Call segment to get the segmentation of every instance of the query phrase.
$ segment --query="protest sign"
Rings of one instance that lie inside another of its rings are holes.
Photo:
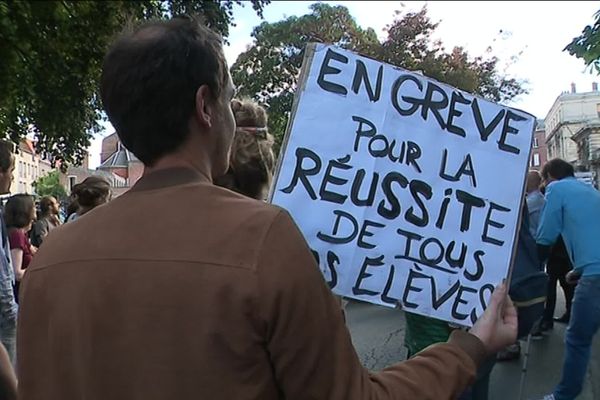
[[[520,217],[524,186],[535,122],[535,117],[521,111],[498,105],[412,72],[373,60],[333,46],[313,43],[308,47],[293,111],[271,195],[271,202],[289,210],[305,236],[330,287],[336,294],[388,306],[400,305],[404,310],[468,326],[482,313],[495,286],[508,276]]]

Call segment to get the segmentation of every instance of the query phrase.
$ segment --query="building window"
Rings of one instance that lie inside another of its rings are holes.
[[[538,142],[538,138],[536,137],[534,137],[533,146],[534,148],[538,148],[539,147]]]
[[[75,176],[70,176],[68,177],[69,183],[69,191],[72,191],[73,188],[76,184],[77,177]]]
[[[597,113],[597,114],[600,119],[600,104],[598,104],[596,105]]]
[[[537,167],[540,166],[540,157],[538,153],[534,153],[533,156],[533,166]]]

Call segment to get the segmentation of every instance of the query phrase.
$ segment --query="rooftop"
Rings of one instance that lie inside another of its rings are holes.
[[[118,150],[114,153],[103,163],[97,169],[122,168],[127,168],[130,163],[138,160],[132,153],[120,144],[119,143]]]

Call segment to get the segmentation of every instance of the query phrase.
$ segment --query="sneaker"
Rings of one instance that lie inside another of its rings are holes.
[[[539,329],[535,332],[533,332],[531,336],[532,340],[540,340],[545,338],[545,336],[541,329]]]
[[[515,360],[520,358],[521,349],[520,344],[518,341],[517,343],[509,346],[497,353],[496,359],[500,362],[505,361],[510,361]]]
[[[553,321],[542,321],[540,324],[539,329],[541,332],[545,332],[553,329]]]
[[[562,317],[556,318],[554,318],[554,320],[555,322],[568,324],[570,319],[570,315],[566,313],[561,316]]]

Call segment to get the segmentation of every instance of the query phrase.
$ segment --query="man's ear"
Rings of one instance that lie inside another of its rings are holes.
[[[214,107],[213,109],[212,104],[212,94],[210,89],[207,85],[203,85],[198,88],[196,93],[195,100],[195,116],[199,125],[208,128],[212,127]]]

